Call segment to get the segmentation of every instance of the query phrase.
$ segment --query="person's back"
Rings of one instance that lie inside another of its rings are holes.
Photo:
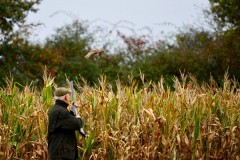
[[[60,95],[62,94],[57,94],[58,97],[63,97],[61,98],[57,98],[54,105],[53,105],[48,114],[48,134],[47,138],[48,144],[48,159],[51,160],[61,160],[66,159],[73,160],[77,159],[78,156],[77,151],[77,144],[76,140],[75,131],[80,129],[83,125],[83,123],[81,119],[80,118],[76,118],[72,113],[68,111],[67,106],[68,108],[68,102],[67,104],[69,93],[67,92],[66,94]],[[56,97],[56,92],[55,95]]]

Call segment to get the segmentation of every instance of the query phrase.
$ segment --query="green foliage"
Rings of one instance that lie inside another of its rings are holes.
[[[191,28],[184,32],[180,33],[176,35],[177,40],[176,44],[172,45],[165,43],[161,42],[157,42],[154,49],[150,47],[146,50],[152,54],[146,55],[141,61],[137,61],[133,63],[132,68],[134,72],[134,76],[138,76],[140,70],[145,76],[145,80],[150,81],[158,81],[162,76],[166,77],[165,80],[168,84],[172,84],[172,80],[175,76],[180,77],[180,71],[194,74],[200,82],[204,81],[209,79],[210,73],[209,66],[206,53],[207,45],[212,42],[214,36],[205,31],[199,31],[193,28]]]
[[[1,0],[0,3],[0,35],[8,35],[12,32],[15,25],[19,26],[23,24],[29,12],[36,12],[37,10],[34,6],[40,3],[41,0],[30,0],[32,1],[24,0]]]
[[[207,56],[207,61],[210,63],[209,68],[211,72],[215,79],[217,79],[219,83],[223,78],[224,72],[228,71],[230,76],[235,78],[239,80],[240,76],[239,68],[240,56],[239,36],[238,31],[234,30],[229,30],[227,31],[221,35],[217,35],[215,36],[215,40],[208,44],[208,47],[207,47],[205,52]]]
[[[239,17],[240,11],[240,4],[239,0],[209,0],[211,5],[211,14],[213,14],[214,19],[217,23],[223,27],[230,27],[239,28],[240,26],[240,21]]]
[[[141,74],[144,74],[144,82],[156,82],[164,75],[165,85],[172,86],[174,77],[180,77],[180,72],[189,73],[194,75],[199,83],[207,82],[211,75],[217,81],[218,85],[222,85],[222,80],[227,70],[231,78],[240,79],[240,74],[238,65],[240,61],[240,48],[238,24],[238,19],[234,20],[239,6],[231,7],[238,1],[211,1],[212,14],[216,16],[220,20],[224,17],[224,21],[235,26],[235,28],[229,28],[224,32],[211,33],[207,31],[198,29],[192,27],[186,28],[175,35],[176,42],[172,44],[162,40],[152,42],[151,36],[145,35],[126,35],[117,31],[118,38],[125,44],[120,48],[110,48],[111,46],[103,44],[105,53],[97,56],[95,55],[86,60],[84,57],[90,49],[94,42],[93,35],[88,29],[89,27],[86,23],[75,20],[71,23],[58,28],[52,36],[48,37],[43,45],[37,44],[33,44],[26,39],[22,39],[19,33],[14,33],[14,38],[1,44],[0,49],[0,66],[2,70],[0,76],[5,77],[11,73],[16,81],[22,84],[33,82],[40,87],[44,83],[41,76],[46,66],[48,71],[58,84],[61,85],[65,83],[66,76],[71,79],[77,80],[81,77],[85,78],[91,85],[98,84],[100,75],[105,75],[114,89],[116,89],[115,79],[119,79],[125,84],[129,84],[129,76],[134,77],[138,85],[143,85]],[[35,1],[30,4],[24,9],[31,11],[36,11],[33,6],[41,1]],[[1,7],[6,6],[8,1],[3,1]],[[0,80],[0,85],[4,86],[4,80]],[[231,13],[226,12],[227,8],[231,8]],[[28,13],[24,11],[24,16]],[[114,50],[114,54],[109,52]],[[229,16],[233,18],[225,18]]]
[[[67,75],[71,79],[75,79],[76,76],[80,75],[92,82],[96,81],[99,73],[98,68],[98,64],[93,61],[88,61],[84,58],[85,54],[89,51],[92,40],[92,36],[88,33],[87,26],[85,26],[83,22],[77,20],[70,24],[66,25],[57,29],[55,34],[48,38],[45,44],[45,48],[49,49],[51,53],[55,55],[49,60],[50,62],[56,60],[56,63],[51,64],[47,65],[52,67],[51,71],[53,71],[53,76],[56,76],[56,80],[60,83],[64,83]]]
[[[31,45],[21,37],[21,33],[14,30],[21,28],[25,23],[26,18],[29,12],[36,12],[37,10],[34,6],[39,4],[41,0],[35,0],[31,1],[23,0],[17,0],[13,1],[9,0],[1,0],[0,3],[0,63],[1,71],[0,76],[3,77],[9,76],[10,74],[14,76],[15,80],[21,82],[28,82],[34,80],[36,75],[39,71],[33,70],[31,68],[31,64],[29,67],[29,60],[31,61],[32,54],[37,47]],[[4,84],[3,78],[0,82],[0,86]]]

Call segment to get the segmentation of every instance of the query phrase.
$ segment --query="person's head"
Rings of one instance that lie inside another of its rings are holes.
[[[67,103],[68,103],[70,99],[70,95],[68,95],[72,92],[67,88],[63,87],[59,87],[58,89],[57,87],[54,93],[54,99],[57,100],[61,100]]]

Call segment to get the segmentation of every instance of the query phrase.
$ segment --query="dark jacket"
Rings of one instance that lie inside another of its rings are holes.
[[[50,110],[48,114],[48,133],[47,137],[48,145],[48,159],[51,160],[61,160],[66,159],[73,160],[78,159],[77,144],[76,138],[75,131],[80,129],[83,125],[83,121],[81,119],[77,118],[69,112],[67,108],[68,104],[63,101],[60,100],[56,100],[55,104],[53,106]]]

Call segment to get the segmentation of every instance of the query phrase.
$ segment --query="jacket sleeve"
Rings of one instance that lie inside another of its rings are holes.
[[[64,110],[64,111],[59,112],[58,117],[58,126],[57,128],[65,129],[74,130],[79,130],[81,127],[82,129],[83,123],[82,119],[78,118],[74,117],[76,116],[71,115],[71,114],[68,110]]]

